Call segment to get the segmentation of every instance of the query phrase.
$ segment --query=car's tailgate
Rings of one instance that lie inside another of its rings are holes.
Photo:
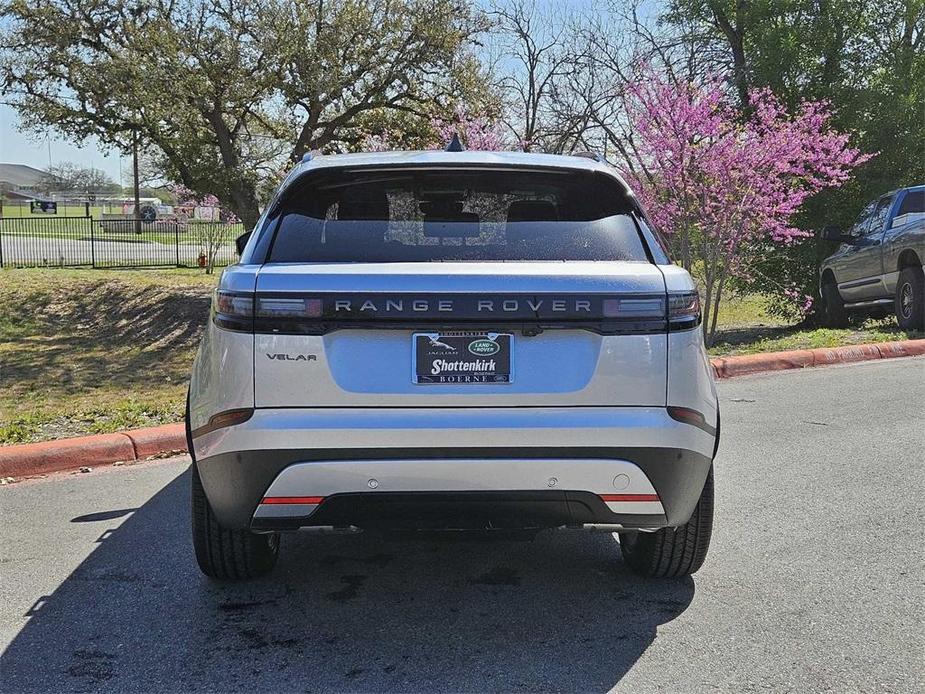
[[[267,265],[259,273],[256,289],[261,296],[311,295],[327,302],[350,302],[353,317],[318,334],[286,334],[258,331],[255,340],[255,397],[257,407],[430,406],[566,406],[665,405],[667,338],[665,330],[596,330],[593,319],[573,324],[559,318],[553,307],[564,306],[562,318],[573,317],[576,304],[580,315],[586,302],[599,302],[601,297],[664,295],[664,278],[655,266],[645,263],[495,263]],[[437,339],[442,335],[456,333],[510,335],[509,382],[419,383],[414,360],[414,334],[426,333],[447,349],[447,362],[476,357],[458,354],[458,341]],[[393,327],[383,309],[386,297],[404,309]],[[480,300],[493,302],[493,308],[473,322],[471,312]],[[428,309],[416,320],[412,302],[426,300]],[[367,300],[377,311],[358,312]],[[446,310],[431,318],[443,299]]]

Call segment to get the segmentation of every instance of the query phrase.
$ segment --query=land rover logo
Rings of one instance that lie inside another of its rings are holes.
[[[473,354],[479,356],[490,356],[500,352],[500,346],[495,341],[488,339],[479,339],[471,342],[468,346],[468,350]]]

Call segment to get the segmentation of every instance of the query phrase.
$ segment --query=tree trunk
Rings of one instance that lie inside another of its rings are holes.
[[[681,246],[680,250],[682,267],[689,273],[692,271],[692,263],[690,241],[690,227],[685,223],[680,231],[681,237]]]
[[[725,274],[722,274],[716,287],[714,303],[712,310],[711,323],[709,331],[709,346],[712,346],[715,341],[715,337],[718,317],[718,311],[724,286],[724,282],[726,277]]]
[[[722,4],[716,0],[711,0],[709,5],[717,25],[725,36],[733,59],[733,77],[742,107],[747,107],[749,103],[748,92],[748,79],[746,59],[744,47],[744,22],[745,0],[735,0],[734,14],[732,18],[725,12]]]
[[[259,218],[260,214],[256,191],[254,184],[247,180],[237,179],[230,182],[224,196],[218,196],[222,205],[233,212],[241,221],[247,233],[253,230]]]
[[[703,333],[704,341],[708,347],[711,346],[711,336],[708,329],[710,323],[713,300],[713,294],[714,282],[711,274],[708,271],[705,275],[705,282],[706,288],[705,295],[705,299],[702,306],[702,323],[701,328]]]
[[[260,212],[255,199],[252,203],[243,205],[236,205],[232,207],[235,214],[242,222],[245,232],[249,232],[253,231],[260,216]]]

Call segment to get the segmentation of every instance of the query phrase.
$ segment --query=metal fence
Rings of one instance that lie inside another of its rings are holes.
[[[0,267],[73,267],[116,268],[164,266],[193,267],[201,265],[203,257],[214,256],[214,265],[222,267],[237,260],[234,239],[244,231],[242,225],[217,222],[160,220],[152,222],[128,218],[97,219],[90,217],[36,217],[0,218]]]

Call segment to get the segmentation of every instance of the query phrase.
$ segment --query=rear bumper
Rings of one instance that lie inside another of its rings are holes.
[[[671,419],[664,408],[576,408],[281,409],[256,411],[250,421],[207,434],[194,440],[197,465],[206,492],[219,521],[227,527],[269,530],[321,525],[412,528],[532,528],[594,523],[641,527],[677,526],[689,520],[710,468],[716,438],[701,429]],[[321,504],[261,504],[265,497],[325,497]]]
[[[489,531],[520,530],[532,531],[558,527],[582,527],[587,525],[628,528],[656,529],[667,525],[662,513],[638,514],[612,512],[600,497],[590,492],[541,490],[507,490],[503,491],[349,493],[336,495],[327,499],[307,516],[263,516],[259,506],[250,528],[257,531],[280,531],[317,527],[349,528],[354,527],[370,530],[466,530]]]

